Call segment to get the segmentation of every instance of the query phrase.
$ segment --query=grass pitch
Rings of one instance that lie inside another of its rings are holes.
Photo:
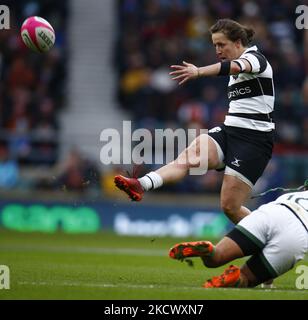
[[[298,290],[295,286],[296,279],[299,275],[295,273],[295,268],[275,281],[276,289],[265,290],[258,287],[253,289],[205,289],[201,287],[205,280],[215,275],[219,275],[224,270],[225,266],[217,269],[208,269],[203,266],[200,259],[194,259],[194,266],[168,258],[168,249],[177,242],[196,240],[190,239],[127,237],[120,237],[110,233],[100,233],[92,235],[71,235],[60,233],[55,234],[21,233],[0,229],[0,265],[7,265],[10,269],[10,290],[0,290],[0,299],[82,299],[122,300],[153,300],[168,299],[172,300],[247,299],[308,299],[308,290]],[[242,259],[233,263],[238,265],[246,261]],[[299,263],[308,265],[307,258]]]

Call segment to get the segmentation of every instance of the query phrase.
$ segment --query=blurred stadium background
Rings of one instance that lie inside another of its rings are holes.
[[[219,194],[222,178],[222,173],[212,172],[200,177],[188,176],[182,183],[164,187],[160,190],[147,195],[143,204],[131,204],[113,185],[113,177],[117,172],[133,171],[131,166],[105,166],[100,161],[100,151],[103,145],[99,137],[104,128],[115,128],[121,131],[123,120],[132,120],[135,128],[197,128],[211,128],[222,122],[227,111],[226,79],[211,78],[199,80],[180,88],[169,79],[169,65],[185,60],[202,66],[217,61],[208,33],[209,27],[219,18],[229,17],[254,27],[256,31],[255,43],[273,65],[276,94],[275,119],[277,128],[274,155],[266,171],[255,187],[255,193],[279,186],[292,187],[301,185],[308,174],[308,31],[295,29],[295,7],[305,1],[238,0],[234,1],[214,0],[87,0],[22,0],[0,1],[9,6],[11,14],[11,30],[0,30],[0,220],[3,227],[14,230],[31,231],[97,232],[102,229],[111,229],[120,234],[159,236],[222,236],[230,226],[219,209]],[[19,33],[20,27],[25,18],[32,15],[42,16],[52,24],[56,32],[56,44],[50,52],[40,55],[31,52],[23,46]],[[250,204],[252,208],[278,194],[272,194]],[[156,166],[139,168],[139,174]]]

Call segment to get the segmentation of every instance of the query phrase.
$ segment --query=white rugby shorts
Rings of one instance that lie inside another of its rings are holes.
[[[298,218],[289,209],[282,205],[270,203],[263,205],[241,220],[236,227],[242,233],[251,240],[256,243],[259,247],[263,247],[261,254],[265,260],[263,262],[272,274],[276,274],[278,276],[288,271],[300,260],[304,258],[305,254],[308,250],[308,233]]]

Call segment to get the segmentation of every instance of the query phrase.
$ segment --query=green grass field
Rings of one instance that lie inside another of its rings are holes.
[[[181,299],[280,299],[308,299],[308,290],[298,290],[295,286],[295,281],[298,276],[294,269],[290,271],[275,281],[276,289],[266,290],[260,288],[248,289],[205,289],[201,287],[204,281],[214,275],[220,274],[224,268],[208,269],[204,267],[199,259],[195,259],[193,268],[185,262],[174,261],[168,258],[168,249],[174,244],[180,241],[194,240],[190,239],[127,237],[120,237],[110,233],[101,233],[93,235],[71,235],[60,233],[55,234],[23,233],[11,232],[0,228],[0,265],[7,265],[10,269],[10,290],[0,290],[0,299],[91,299],[114,300],[130,299],[139,300],[147,299],[151,300],[166,299],[176,300]],[[308,265],[308,257],[298,264]],[[243,262],[238,260],[234,264],[239,264]]]

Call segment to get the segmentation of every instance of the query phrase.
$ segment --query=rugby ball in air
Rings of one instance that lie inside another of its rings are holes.
[[[41,53],[49,51],[54,45],[56,39],[54,30],[50,23],[46,20],[40,17],[34,16],[27,18],[24,22],[21,27],[21,36],[23,41],[27,47],[36,52]]]

